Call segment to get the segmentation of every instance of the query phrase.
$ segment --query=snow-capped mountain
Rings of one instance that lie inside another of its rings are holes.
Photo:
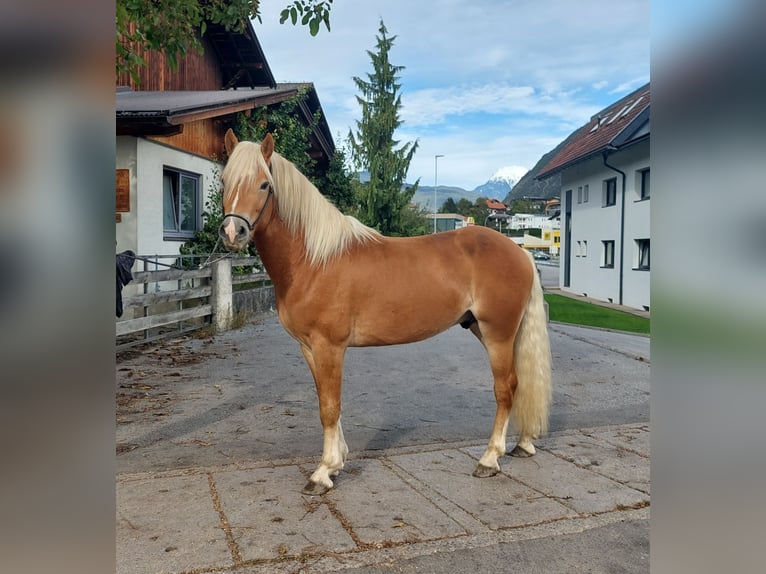
[[[512,188],[529,170],[528,168],[521,166],[507,166],[501,168],[491,177],[489,181],[498,180],[505,180]]]
[[[513,187],[529,170],[521,166],[508,166],[498,169],[492,177],[484,184],[472,190],[479,195],[503,201],[510,192]]]
[[[480,197],[484,197],[504,201],[516,184],[529,170],[521,166],[509,166],[498,169],[495,173],[487,182],[470,191],[461,188],[444,185],[439,185],[437,203],[439,207],[451,196],[456,202],[464,198],[473,203]],[[433,186],[420,185],[412,200],[416,204],[428,209],[433,209]]]

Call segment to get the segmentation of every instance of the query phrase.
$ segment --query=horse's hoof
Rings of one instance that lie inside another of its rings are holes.
[[[302,494],[313,496],[320,496],[326,494],[331,488],[320,484],[309,481],[302,490]]]
[[[478,464],[476,468],[473,473],[473,477],[483,478],[487,478],[495,476],[499,473],[499,469]]]
[[[517,444],[509,454],[514,457],[525,458],[531,457],[535,453],[530,453],[525,450],[518,445]]]

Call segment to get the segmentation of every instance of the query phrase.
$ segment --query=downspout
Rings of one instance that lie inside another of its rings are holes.
[[[620,220],[620,246],[619,269],[618,278],[619,276],[619,305],[623,305],[623,294],[624,268],[623,264],[624,256],[624,241],[625,219],[625,206],[626,184],[626,173],[607,162],[607,156],[618,149],[610,143],[602,153],[603,165],[608,168],[618,173],[622,176],[622,194]]]

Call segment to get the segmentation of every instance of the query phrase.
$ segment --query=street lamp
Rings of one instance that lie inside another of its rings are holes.
[[[438,158],[445,156],[442,154],[437,154],[434,156],[435,162],[434,191],[434,216],[433,220],[434,226],[434,233],[438,232],[437,231],[437,219],[436,215],[437,211],[437,193],[438,171]]]

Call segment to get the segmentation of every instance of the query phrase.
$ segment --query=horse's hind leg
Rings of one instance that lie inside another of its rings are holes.
[[[317,345],[311,348],[302,345],[302,351],[314,378],[318,395],[321,421],[323,429],[323,451],[320,463],[302,492],[309,495],[322,495],[334,486],[331,477],[337,476],[344,465],[348,452],[340,421],[342,371],[345,348],[326,345]]]
[[[529,436],[521,435],[518,443],[509,454],[514,457],[525,458],[532,456],[537,452],[532,441],[537,436]]]
[[[488,352],[494,380],[494,391],[497,407],[493,428],[486,450],[472,475],[482,478],[495,476],[500,470],[498,458],[504,455],[506,451],[507,428],[513,401],[513,396],[517,383],[513,362],[513,341],[493,342],[488,342],[486,336],[479,336]]]

